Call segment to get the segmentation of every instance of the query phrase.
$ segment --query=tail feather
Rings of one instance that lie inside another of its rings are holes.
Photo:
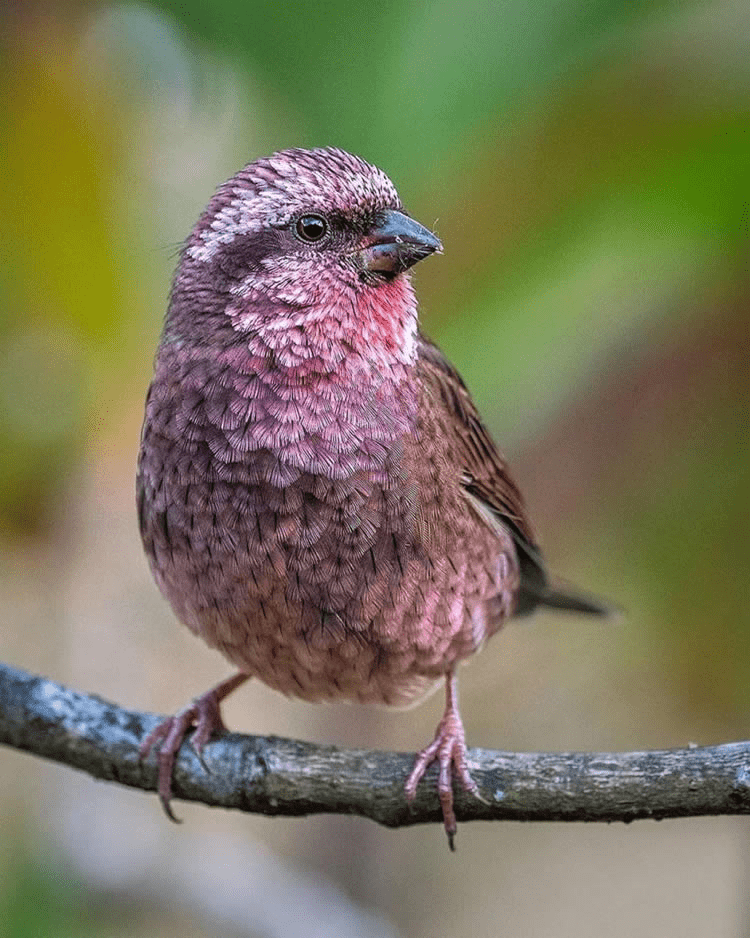
[[[564,582],[550,583],[543,559],[537,547],[529,543],[520,532],[510,524],[509,528],[516,544],[521,570],[521,582],[514,615],[521,617],[528,615],[540,607],[550,609],[611,619],[616,619],[622,617],[622,610],[614,604],[580,591]]]
[[[566,587],[547,586],[536,598],[539,606],[557,610],[608,618],[616,618],[621,614],[621,610],[612,604],[598,598],[586,595]]]

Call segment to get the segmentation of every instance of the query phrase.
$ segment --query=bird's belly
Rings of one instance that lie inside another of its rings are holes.
[[[422,697],[455,661],[476,651],[490,631],[490,601],[510,585],[510,563],[492,534],[477,536],[476,527],[468,516],[465,531],[459,520],[443,550],[426,552],[417,534],[414,500],[408,492],[390,491],[381,481],[362,474],[334,482],[313,476],[286,487],[215,481],[208,486],[193,484],[171,494],[163,523],[155,526],[150,560],[158,583],[182,621],[236,665],[281,692],[312,701],[336,698],[404,706]]]

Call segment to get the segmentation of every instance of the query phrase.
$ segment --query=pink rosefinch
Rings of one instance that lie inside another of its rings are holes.
[[[338,149],[288,150],[250,164],[219,188],[193,230],[181,253],[147,402],[138,469],[137,498],[142,539],[156,582],[183,623],[231,660],[238,673],[159,726],[142,744],[143,755],[159,742],[159,792],[168,814],[173,760],[186,731],[195,723],[193,744],[199,751],[221,723],[219,701],[251,675],[282,692],[311,701],[342,699],[399,706],[414,702],[445,679],[446,708],[432,744],[419,754],[405,789],[410,799],[430,762],[439,762],[438,792],[451,845],[456,828],[452,791],[453,773],[468,791],[479,794],[467,767],[465,738],[456,696],[456,669],[511,617],[543,605],[601,615],[603,606],[550,587],[521,496],[458,373],[418,328],[417,305],[407,270],[442,247],[437,237],[406,214],[391,180],[371,164]]]

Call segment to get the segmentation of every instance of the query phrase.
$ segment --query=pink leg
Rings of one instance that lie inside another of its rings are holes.
[[[446,676],[446,704],[444,714],[437,728],[433,742],[418,754],[414,767],[405,784],[406,798],[411,802],[415,797],[418,784],[432,762],[439,761],[438,794],[442,809],[445,829],[448,837],[450,849],[455,850],[454,839],[457,829],[457,824],[453,804],[453,772],[457,775],[464,789],[481,799],[479,791],[469,772],[466,760],[465,732],[458,708],[457,681],[455,673],[451,671]]]
[[[159,743],[158,760],[158,793],[165,812],[172,821],[178,821],[171,808],[171,781],[176,756],[187,733],[192,726],[196,728],[191,741],[194,749],[200,758],[204,746],[214,734],[226,731],[220,713],[220,702],[239,686],[249,679],[250,675],[238,673],[206,692],[176,714],[163,720],[144,739],[139,748],[140,759],[146,758],[155,745]]]

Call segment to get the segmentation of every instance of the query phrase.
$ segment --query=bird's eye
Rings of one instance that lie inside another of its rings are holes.
[[[306,242],[312,243],[320,241],[328,232],[328,223],[324,217],[316,214],[307,214],[300,217],[296,223],[296,232],[299,238]]]

